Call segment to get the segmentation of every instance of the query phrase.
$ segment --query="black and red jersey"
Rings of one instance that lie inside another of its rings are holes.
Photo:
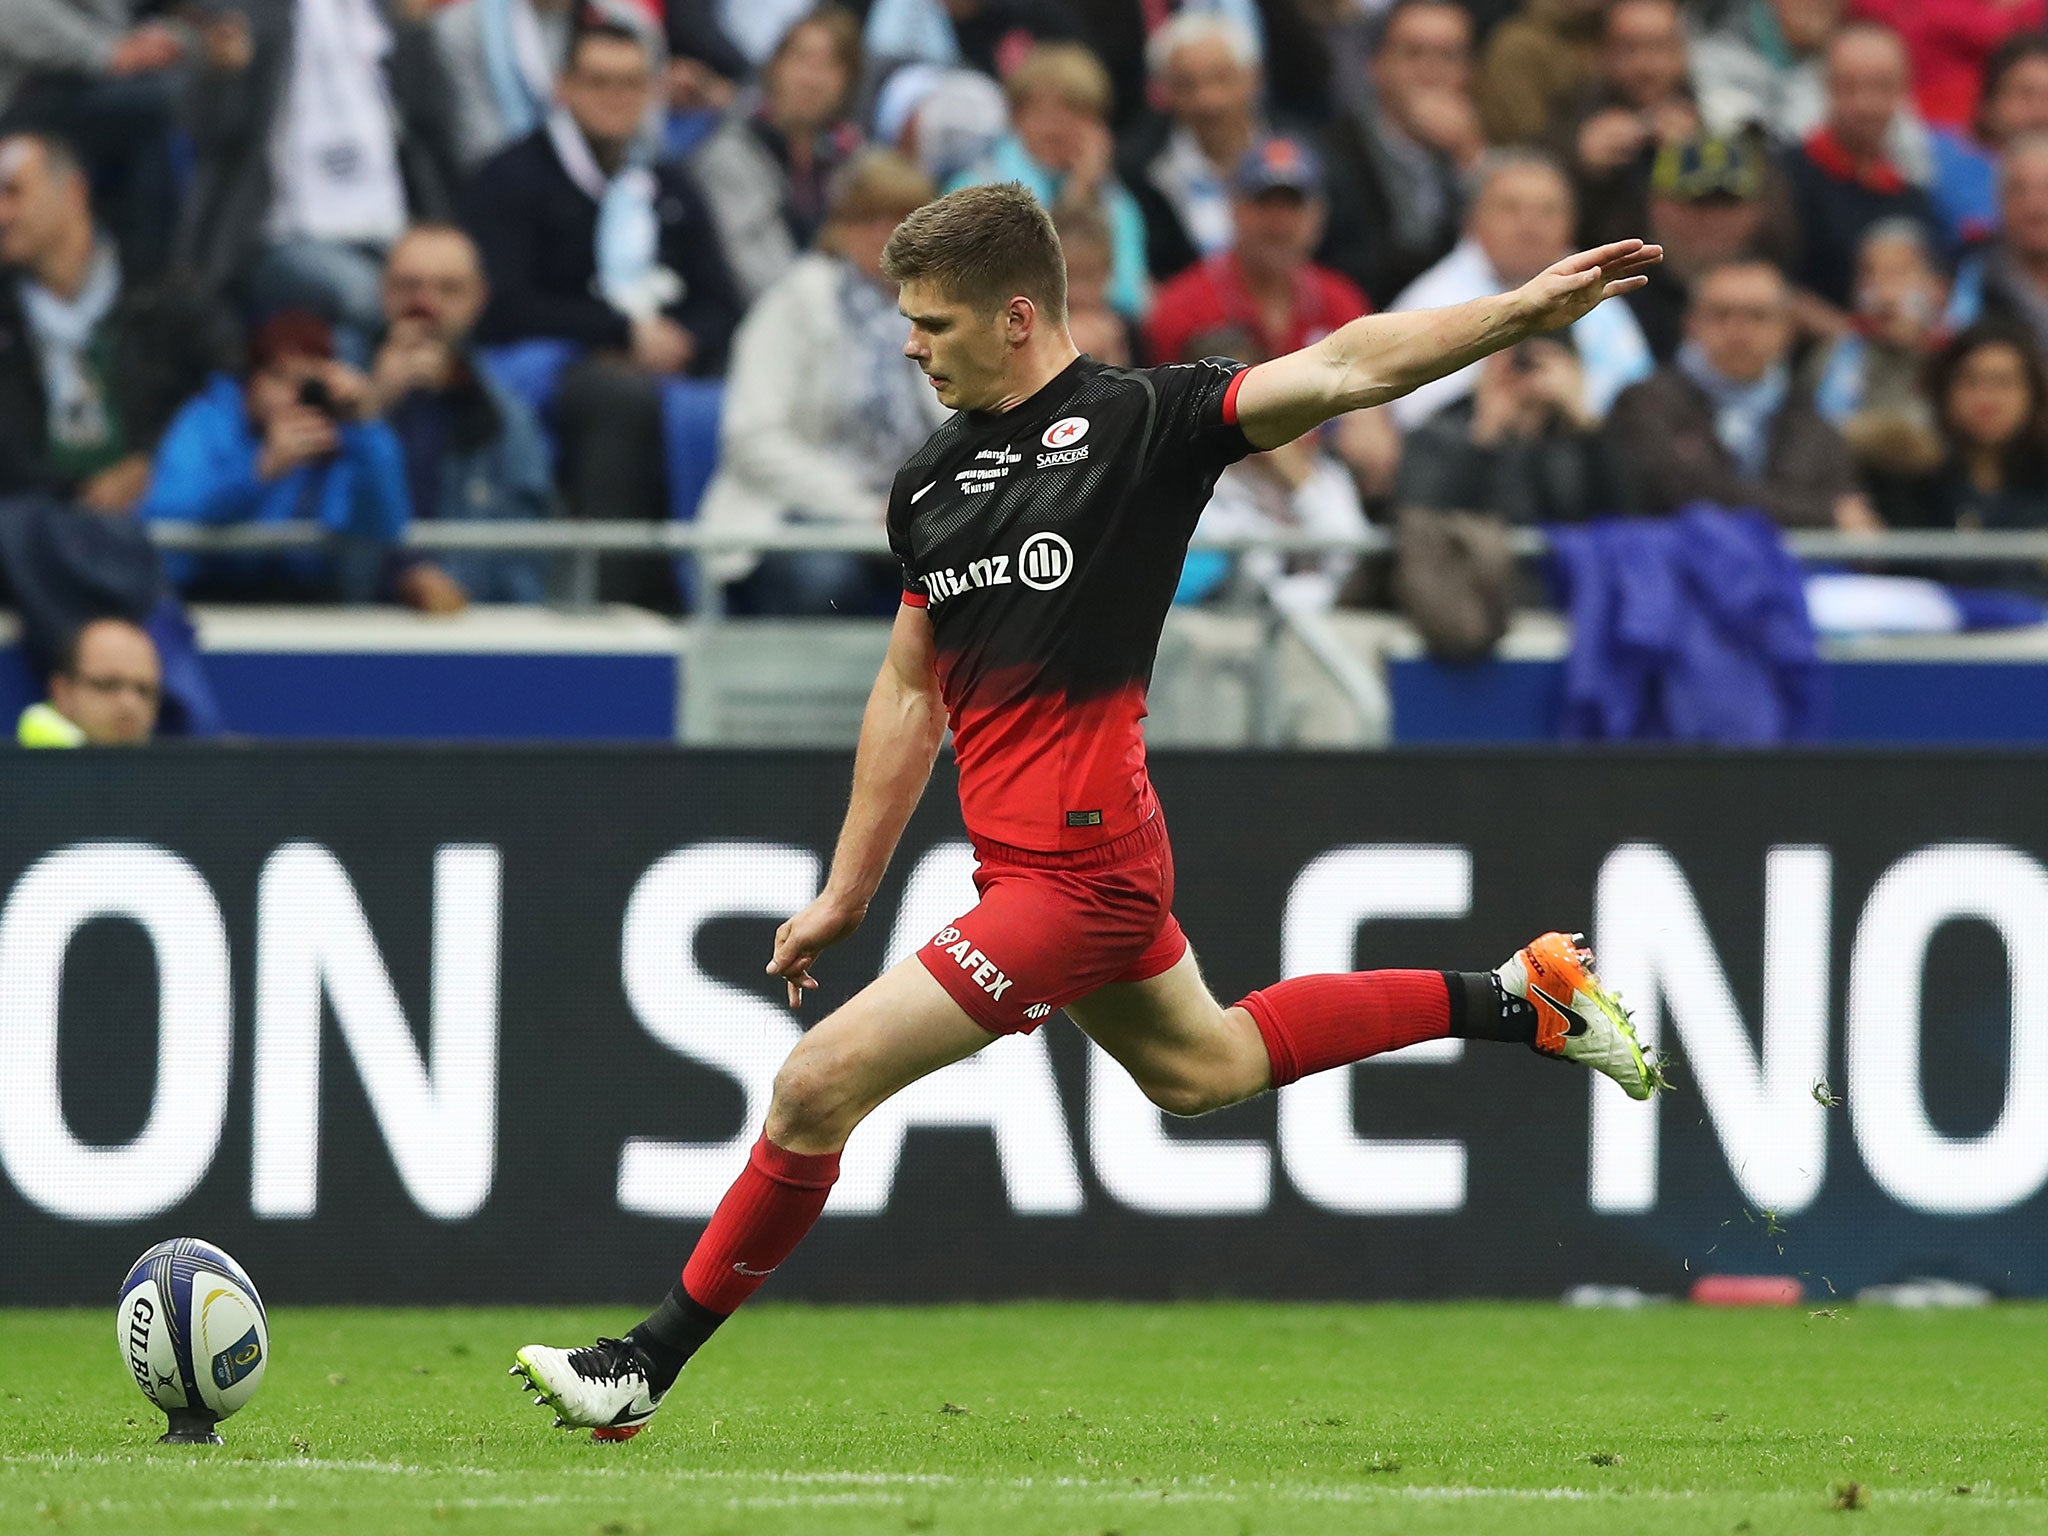
[[[1006,412],[962,411],[941,427],[896,476],[887,514],[890,544],[904,567],[904,602],[929,609],[939,676],[953,734],[967,828],[979,839],[1039,851],[1084,849],[1129,833],[1155,814],[1140,725],[1158,641],[1194,527],[1223,468],[1252,451],[1236,421],[1235,398],[1244,365],[1217,359],[1145,370],[1114,368],[1082,356],[1026,401]]]

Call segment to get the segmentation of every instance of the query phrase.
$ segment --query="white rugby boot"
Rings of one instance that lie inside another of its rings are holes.
[[[1592,970],[1594,957],[1581,936],[1551,932],[1529,943],[1495,971],[1506,991],[1529,1002],[1537,1014],[1537,1030],[1533,1046],[1539,1053],[1583,1064],[1615,1080],[1632,1099],[1645,1100],[1669,1088],[1662,1061],[1654,1050],[1645,1051],[1637,1040],[1629,1014],[1616,995],[1605,990]]]
[[[647,1359],[632,1340],[600,1337],[594,1345],[565,1350],[532,1343],[518,1350],[508,1374],[524,1379],[537,1405],[552,1407],[556,1413],[554,1428],[591,1428],[593,1441],[617,1441],[631,1438],[651,1419],[662,1398],[650,1389]]]

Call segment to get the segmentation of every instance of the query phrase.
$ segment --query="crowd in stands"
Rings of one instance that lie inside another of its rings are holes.
[[[879,255],[893,222],[941,190],[991,179],[1023,182],[1050,210],[1070,254],[1073,330],[1084,351],[1115,364],[1274,356],[1367,313],[1455,303],[1519,284],[1576,247],[1641,234],[1668,252],[1652,283],[1578,322],[1231,471],[1211,508],[1212,528],[1351,530],[1416,509],[1479,511],[1518,525],[1669,512],[1698,499],[1761,509],[1785,527],[2048,527],[2048,2],[2023,0],[850,0],[16,0],[0,43],[0,491],[35,536],[0,533],[0,579],[19,589],[58,567],[134,559],[138,524],[306,522],[337,536],[321,550],[169,556],[161,580],[185,599],[402,602],[430,614],[549,595],[544,556],[414,557],[401,542],[414,519],[693,518],[743,531],[880,525],[893,470],[941,414],[910,362]],[[887,564],[862,555],[774,551],[711,557],[695,573],[745,613],[887,612],[896,587]],[[1191,561],[1183,601],[1327,604],[1368,592],[1348,558]],[[603,593],[676,612],[694,596],[679,567],[616,561]],[[167,594],[137,575],[105,609],[142,624]]]

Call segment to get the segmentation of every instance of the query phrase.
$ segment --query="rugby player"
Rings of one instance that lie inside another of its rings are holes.
[[[1365,316],[1295,353],[1250,367],[1220,359],[1142,370],[1109,367],[1078,353],[1066,329],[1064,257],[1047,215],[1019,185],[959,189],[912,214],[892,234],[884,261],[911,329],[904,348],[954,414],[896,476],[886,517],[891,547],[903,565],[903,599],[861,729],[849,806],[823,893],[779,928],[768,969],[799,1007],[825,952],[860,925],[951,726],[964,821],[977,857],[977,904],[803,1035],[779,1071],[763,1132],[664,1302],[626,1336],[568,1350],[529,1344],[512,1368],[566,1426],[626,1439],[648,1421],[690,1357],[790,1254],[825,1206],[849,1132],[898,1089],[1063,1010],[1169,1114],[1194,1116],[1382,1052],[1445,1036],[1518,1042],[1606,1074],[1640,1100],[1663,1082],[1576,936],[1546,933],[1493,971],[1386,970],[1282,980],[1226,1007],[1210,994],[1171,908],[1175,876],[1164,817],[1147,775],[1141,723],[1154,654],[1192,532],[1222,468],[1583,316],[1599,303],[1642,285],[1662,250],[1631,239],[1567,258],[1513,292],[1442,310]]]

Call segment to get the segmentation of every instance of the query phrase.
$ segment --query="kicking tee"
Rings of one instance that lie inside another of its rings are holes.
[[[1193,529],[1222,470],[1252,450],[1237,422],[1235,402],[1245,365],[1218,359],[1144,370],[1114,368],[1083,356],[1010,412],[959,411],[903,466],[892,487],[887,520],[891,548],[903,565],[904,603],[927,609],[933,629],[939,680],[952,727],[964,821],[977,839],[1042,852],[1088,849],[1126,835],[1149,821],[1158,808],[1146,772],[1141,722],[1158,642]]]

